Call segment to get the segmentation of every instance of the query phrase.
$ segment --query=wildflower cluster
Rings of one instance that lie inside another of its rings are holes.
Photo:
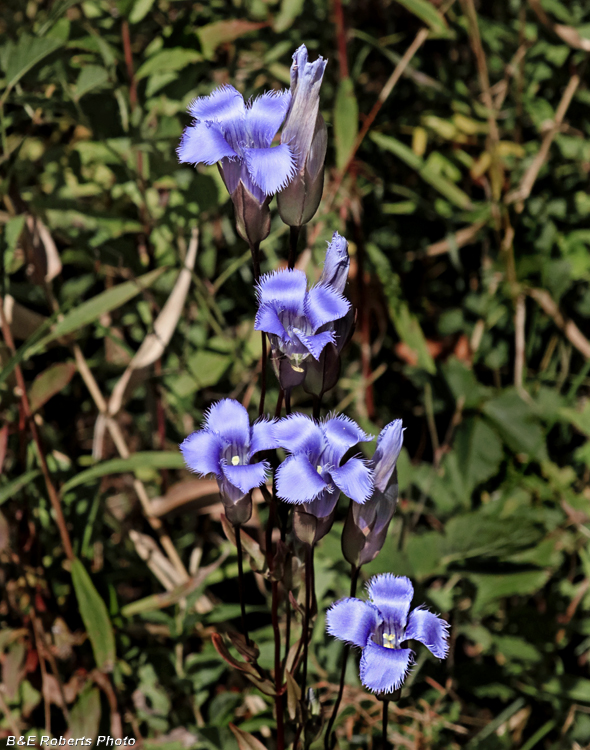
[[[253,328],[262,334],[260,417],[252,423],[245,407],[231,398],[216,402],[207,411],[201,429],[188,436],[180,447],[188,469],[202,476],[215,476],[225,511],[226,532],[236,545],[242,579],[242,538],[255,568],[271,582],[275,652],[274,674],[267,673],[257,663],[257,651],[246,630],[246,612],[242,595],[243,641],[231,640],[244,658],[243,671],[259,688],[274,696],[277,727],[277,748],[285,747],[285,686],[299,679],[296,738],[303,736],[306,748],[322,730],[322,719],[315,696],[306,690],[308,649],[315,610],[313,548],[332,527],[342,494],[350,500],[342,537],[342,553],[351,566],[351,596],[335,603],[327,612],[327,630],[332,636],[361,649],[360,678],[364,685],[387,701],[394,698],[411,666],[414,652],[405,643],[420,640],[438,659],[447,656],[447,624],[422,606],[409,612],[414,589],[409,579],[385,573],[368,583],[369,601],[354,598],[360,567],[374,559],[382,548],[397,504],[398,492],[396,464],[402,447],[404,430],[400,419],[388,423],[378,436],[372,459],[365,458],[358,447],[374,438],[344,414],[330,414],[320,420],[322,398],[338,381],[341,353],[353,334],[355,312],[345,294],[350,262],[347,240],[336,231],[327,247],[323,269],[317,283],[310,286],[305,272],[294,267],[300,228],[312,218],[320,205],[327,140],[326,127],[319,110],[319,94],[327,62],[321,58],[310,64],[305,45],[293,54],[290,91],[268,92],[249,102],[232,86],[222,86],[209,96],[196,99],[188,109],[194,120],[184,133],[178,149],[179,160],[193,164],[217,164],[234,205],[237,231],[252,251],[257,309]],[[270,201],[276,193],[280,218],[291,228],[288,267],[261,275],[260,244],[270,232]],[[265,553],[241,530],[252,515],[252,491],[259,487],[269,508]],[[283,607],[289,636],[293,614],[291,601],[299,596],[302,631],[288,670],[281,660],[279,617]],[[275,418],[264,416],[266,369],[270,357],[280,388]],[[300,387],[313,396],[313,416],[291,411],[291,394]],[[343,679],[325,736],[326,749],[332,746],[331,731],[344,686]],[[213,641],[223,658],[235,665],[219,637]],[[272,145],[281,127],[280,143]]]

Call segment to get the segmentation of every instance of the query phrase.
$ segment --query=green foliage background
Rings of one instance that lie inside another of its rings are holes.
[[[324,204],[307,230],[306,271],[316,279],[327,240],[336,228],[352,242],[351,298],[364,312],[328,406],[346,411],[372,433],[399,416],[408,428],[399,467],[401,498],[385,549],[362,574],[390,571],[412,577],[417,596],[451,622],[452,650],[446,663],[421,655],[395,712],[398,748],[575,748],[590,744],[590,553],[589,357],[590,277],[590,92],[587,84],[590,8],[585,1],[353,0],[343,7],[344,29],[337,30],[338,5],[325,0],[104,0],[7,1],[2,8],[0,55],[2,289],[6,322],[16,342],[0,344],[0,625],[0,735],[53,732],[92,736],[117,731],[145,738],[145,747],[238,748],[228,722],[259,735],[271,748],[272,705],[215,653],[209,635],[239,628],[236,555],[220,530],[219,509],[196,491],[161,519],[193,581],[191,593],[179,592],[136,494],[139,479],[155,505],[169,500],[188,477],[176,449],[214,399],[230,395],[257,404],[259,339],[251,334],[255,308],[249,254],[234,230],[232,208],[215,167],[194,169],[176,163],[175,152],[191,99],[229,81],[248,96],[289,84],[290,54],[302,43],[329,59],[320,107],[330,131]],[[131,455],[121,457],[79,370],[84,361],[107,399],[171,293],[196,225],[201,239],[189,293],[171,341],[114,419]],[[338,547],[345,507],[317,554],[317,619],[309,672],[322,700],[333,698],[342,646],[324,635],[324,608],[348,591],[348,571]],[[352,662],[338,733],[340,748],[371,747],[378,722],[379,704],[361,688]],[[58,492],[76,560],[67,562],[16,376],[19,362],[52,480]],[[352,161],[348,159],[357,134],[402,56],[424,24],[431,31],[378,113]],[[272,634],[261,587],[248,575],[249,613],[262,664],[271,664]],[[287,232],[275,214],[262,270],[273,270],[286,255]],[[545,141],[549,148],[528,193],[519,193]],[[52,238],[62,265],[53,276],[50,267]],[[255,538],[266,514],[261,506],[249,532]],[[311,407],[303,391],[293,399],[297,410]],[[272,380],[266,402],[274,407],[278,391]]]

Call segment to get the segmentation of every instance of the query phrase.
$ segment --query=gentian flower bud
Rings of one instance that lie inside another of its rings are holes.
[[[322,80],[327,62],[321,56],[313,63],[308,63],[308,52],[303,44],[294,54],[291,70],[291,104],[281,136],[281,143],[292,148],[296,162],[296,173],[294,179],[278,193],[277,200],[280,216],[285,223],[294,227],[298,227],[309,222],[316,212],[322,196],[324,174],[323,170],[327,144],[327,132],[325,123],[319,111],[319,97]]]
[[[307,365],[307,372],[304,387],[307,392],[317,396],[321,396],[335,386],[338,380],[340,372],[340,355],[344,347],[350,340],[354,329],[355,312],[351,306],[344,316],[323,326],[319,331],[331,331],[334,335],[334,341],[325,346],[318,360],[310,360]],[[347,281],[350,263],[347,240],[335,231],[333,237],[327,248],[323,271],[318,284],[328,285],[342,295]]]
[[[195,164],[202,163],[209,165],[217,163],[222,177],[234,204],[237,232],[252,247],[268,237],[270,229],[269,203],[272,195],[288,185],[297,170],[293,152],[287,144],[271,147],[272,141],[284,119],[291,101],[291,92],[268,92],[246,103],[240,93],[234,87],[227,85],[217,89],[209,96],[196,98],[189,107],[189,112],[195,118],[192,125],[185,129],[177,151],[180,162]]]
[[[274,420],[258,420],[251,426],[247,410],[235,399],[224,399],[211,406],[206,416],[204,428],[193,433],[184,440],[180,447],[185,463],[190,470],[201,475],[212,475],[216,477],[228,521],[234,526],[246,523],[250,518],[252,507],[251,490],[263,484],[270,470],[270,466],[267,461],[254,463],[253,458],[256,453],[278,447],[278,442],[274,434]]]
[[[397,419],[388,424],[381,432],[377,440],[376,452],[370,462],[374,478],[374,489],[370,498],[362,505],[351,503],[342,536],[342,547],[344,556],[348,562],[357,567],[372,561],[377,555],[384,544],[388,528],[396,508],[398,497],[398,486],[396,464],[403,442],[403,433],[402,420]]]

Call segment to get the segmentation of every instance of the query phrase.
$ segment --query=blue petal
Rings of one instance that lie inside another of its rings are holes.
[[[188,468],[193,472],[204,475],[211,474],[220,475],[221,471],[220,462],[221,458],[221,454],[224,448],[224,442],[219,436],[207,430],[200,430],[189,435],[180,446],[183,457]]]
[[[342,458],[347,451],[359,442],[369,441],[373,438],[366,433],[351,419],[344,415],[339,415],[328,420],[321,426],[326,440],[330,448],[331,460],[335,465],[339,465]]]
[[[260,305],[272,302],[277,302],[277,309],[287,310],[295,315],[302,315],[307,286],[307,279],[304,272],[297,270],[282,270],[263,275],[257,286],[257,294]]]
[[[402,420],[398,419],[390,423],[382,430],[377,439],[377,445],[372,461],[374,468],[374,476],[375,486],[384,493],[394,471],[403,443],[403,433]]]
[[[318,285],[310,289],[305,301],[305,312],[312,325],[314,333],[320,326],[341,318],[345,316],[350,307],[350,303],[342,295],[338,293],[329,286]]]
[[[272,141],[284,119],[291,101],[291,94],[289,90],[283,91],[270,91],[255,99],[246,110],[246,125],[250,135],[258,148],[265,148],[270,147]]]
[[[382,620],[377,609],[369,603],[355,598],[348,598],[337,602],[330,607],[326,614],[326,629],[329,634],[341,640],[364,649],[370,636]]]
[[[276,420],[260,419],[253,424],[251,434],[250,457],[260,451],[271,450],[279,447],[278,441],[275,434]]]
[[[245,105],[243,97],[232,85],[225,85],[216,89],[208,96],[196,98],[190,105],[188,109],[189,113],[196,119],[214,121],[224,124],[245,117]]]
[[[223,473],[230,483],[239,489],[245,494],[254,488],[263,484],[270,469],[269,465],[266,461],[254,464],[242,465],[235,466],[227,462],[223,462],[221,467]]]
[[[327,487],[326,483],[305,455],[301,454],[295,456],[291,456],[281,463],[276,474],[277,496],[288,503],[299,504],[311,501]]]
[[[275,433],[279,446],[293,454],[304,453],[315,463],[319,458],[323,447],[323,434],[321,428],[312,418],[300,413],[295,413],[278,421],[275,426]]]
[[[413,653],[411,649],[396,649],[386,648],[377,644],[370,639],[363,652],[360,663],[360,678],[364,686],[375,693],[390,693],[401,687],[412,663]]]
[[[275,194],[286,187],[293,178],[296,172],[294,158],[289,146],[284,144],[269,148],[244,148],[244,154],[249,174],[254,182],[267,196]]]
[[[414,592],[411,581],[406,577],[386,573],[374,577],[367,583],[367,589],[371,600],[380,611],[384,619],[392,625],[396,625],[399,629],[403,629],[406,624],[410,605]]]
[[[293,327],[293,332],[296,336],[312,355],[318,361],[321,353],[327,344],[331,343],[335,344],[335,336],[333,331],[327,331],[316,334],[307,335],[297,327]]]
[[[274,334],[282,338],[287,334],[276,310],[277,304],[276,302],[261,304],[255,317],[254,328],[256,330],[263,331],[270,334]]]
[[[404,638],[404,640],[414,639],[421,642],[437,657],[442,659],[446,657],[448,653],[448,624],[438,616],[419,606],[411,612],[408,619],[408,624]]]
[[[360,459],[356,458],[351,458],[341,467],[329,470],[335,484],[342,492],[354,501],[360,504],[365,503],[371,495],[373,490],[373,484],[372,473],[368,466]]]
[[[330,285],[337,292],[342,294],[344,290],[348,276],[350,261],[348,250],[348,241],[337,232],[334,232],[332,240],[328,245],[323,269],[319,283],[325,285]]]
[[[200,122],[184,130],[177,152],[178,158],[181,163],[187,163],[196,164],[201,163],[212,165],[224,158],[234,158],[238,156],[233,148],[226,141],[223,134],[218,126],[212,123]]]
[[[208,429],[213,431],[219,435],[234,447],[239,448],[248,448],[250,441],[250,423],[247,410],[239,402],[234,399],[224,399],[213,404],[206,414],[206,425]]]

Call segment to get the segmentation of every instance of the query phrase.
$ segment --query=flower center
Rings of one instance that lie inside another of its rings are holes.
[[[233,466],[235,466],[239,465],[240,461],[240,460],[239,456],[235,455],[231,458],[231,462]]]
[[[392,649],[397,649],[401,648],[401,643],[404,639],[405,631],[404,627],[394,622],[384,622],[373,631],[372,639],[375,643],[385,648]]]
[[[319,466],[318,464],[317,469],[318,474],[321,474],[323,469],[323,468],[320,464]]]

